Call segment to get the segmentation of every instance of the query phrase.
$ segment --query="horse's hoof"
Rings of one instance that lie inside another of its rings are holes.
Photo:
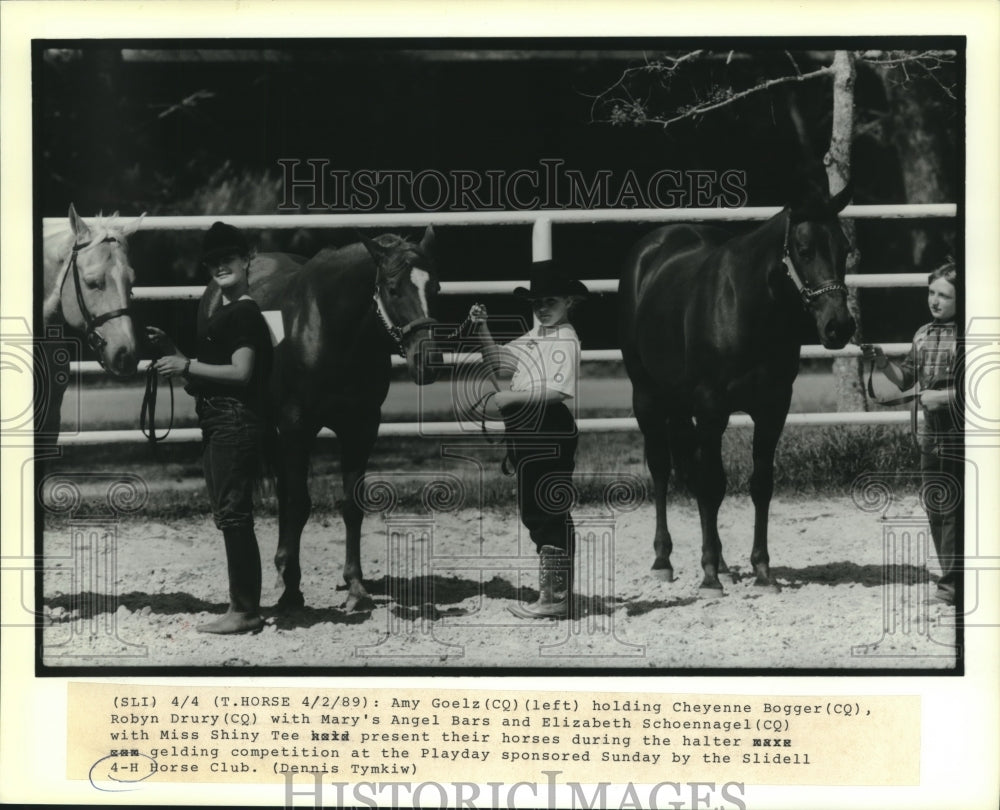
[[[365,593],[361,594],[352,594],[349,595],[344,604],[344,610],[349,613],[356,612],[371,612],[375,607],[374,601],[369,594]]]
[[[723,594],[724,590],[722,585],[718,578],[705,578],[699,587],[700,595],[704,596],[721,595]]]
[[[654,577],[662,581],[670,582],[674,581],[674,572],[671,566],[667,562],[655,559],[651,569]]]
[[[297,590],[293,592],[285,591],[279,599],[277,605],[278,611],[285,613],[294,611],[303,608],[305,605],[303,592]]]
[[[780,585],[776,581],[769,579],[763,579],[758,577],[754,583],[756,587],[769,590],[773,593],[781,593],[782,589]]]

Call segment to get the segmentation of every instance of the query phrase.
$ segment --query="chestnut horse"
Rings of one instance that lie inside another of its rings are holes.
[[[279,438],[276,457],[279,509],[279,537],[275,563],[285,586],[277,606],[285,611],[303,607],[299,539],[312,507],[307,483],[309,460],[318,431],[324,426],[334,431],[339,440],[344,500],[343,515],[346,531],[346,558],[343,575],[348,587],[347,610],[354,610],[369,598],[364,586],[360,554],[360,538],[363,513],[360,498],[367,463],[378,434],[382,406],[389,389],[392,355],[403,354],[412,380],[419,385],[434,382],[442,359],[429,338],[436,321],[429,315],[439,288],[432,255],[433,230],[428,227],[419,245],[389,234],[338,249],[325,248],[308,260],[283,254],[261,254],[252,260],[249,277],[250,293],[263,311],[280,310],[285,337],[276,348],[270,389]],[[212,281],[201,299],[198,323],[203,323],[219,305],[221,295]]]
[[[39,442],[55,444],[58,440],[62,401],[70,378],[67,353],[63,349],[64,341],[50,340],[52,328],[64,324],[83,335],[103,368],[114,377],[125,378],[135,374],[137,366],[137,342],[129,305],[135,273],[128,260],[126,240],[139,226],[142,217],[127,223],[118,222],[117,214],[85,222],[70,204],[68,225],[45,231],[43,238],[43,279],[42,332],[36,341],[35,362],[40,366],[44,389],[35,404],[35,431]]]
[[[702,530],[703,588],[722,589],[718,574],[727,571],[717,527],[718,511],[725,493],[726,479],[721,456],[722,436],[732,412],[744,411],[753,419],[753,470],[749,488],[756,513],[751,561],[757,584],[775,586],[770,574],[767,534],[776,446],[784,425],[799,364],[805,313],[809,315],[825,348],[843,348],[856,328],[847,307],[844,273],[848,245],[837,218],[850,196],[847,188],[839,194],[788,207],[750,232],[737,236],[717,227],[684,224],[661,227],[640,240],[629,253],[619,288],[620,326],[624,362],[633,385],[633,408],[644,437],[647,464],[653,478],[656,522],[653,569],[666,579],[673,579],[671,538],[666,518],[666,490],[672,459],[680,477],[697,498]]]

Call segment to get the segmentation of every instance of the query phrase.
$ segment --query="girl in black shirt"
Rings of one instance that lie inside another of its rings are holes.
[[[260,615],[261,560],[253,523],[252,496],[264,449],[267,421],[266,383],[272,363],[272,347],[269,330],[257,304],[249,296],[248,272],[252,254],[242,233],[233,227],[216,221],[205,236],[201,264],[211,274],[222,292],[222,305],[198,331],[197,361],[183,356],[165,333],[153,327],[146,328],[151,341],[163,354],[155,363],[156,370],[166,378],[181,376],[188,380],[186,390],[196,397],[196,409],[203,435],[205,477],[216,526],[223,531],[228,567],[230,602],[228,611],[219,619],[196,627],[201,632],[224,634],[259,631],[264,623]]]

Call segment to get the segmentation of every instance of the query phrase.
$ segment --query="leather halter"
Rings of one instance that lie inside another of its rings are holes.
[[[417,330],[438,324],[436,319],[428,317],[418,318],[401,327],[396,326],[389,321],[387,315],[383,313],[383,307],[380,297],[380,287],[376,285],[373,297],[373,301],[376,314],[386,331],[396,344],[398,353],[401,357],[406,358],[405,344],[409,336]]]
[[[847,288],[845,284],[836,280],[828,282],[817,288],[813,289],[804,282],[795,267],[790,254],[789,241],[791,222],[791,215],[789,214],[786,221],[784,236],[782,262],[785,266],[787,274],[791,279],[798,290],[804,305],[808,307],[824,294],[841,291],[847,294]]]
[[[94,244],[94,239],[84,243],[74,243],[72,250],[69,271],[73,276],[77,304],[84,321],[86,337],[89,346],[95,353],[101,366],[105,368],[103,356],[103,349],[107,344],[107,340],[97,332],[97,328],[115,318],[129,316],[129,308],[126,307],[108,311],[98,316],[93,316],[86,304],[83,294],[77,258],[79,252]],[[99,243],[118,242],[117,238],[113,236],[107,236]],[[59,297],[67,279],[64,275]]]

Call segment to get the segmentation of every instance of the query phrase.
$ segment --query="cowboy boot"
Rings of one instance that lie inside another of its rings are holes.
[[[259,610],[261,576],[259,550],[253,526],[236,526],[223,528],[226,550],[229,580],[230,604],[226,613],[216,620],[196,626],[198,632],[217,634],[234,634],[260,631],[264,625]]]
[[[540,548],[540,598],[530,605],[519,605],[509,608],[510,612],[521,618],[567,618],[570,612],[572,569],[572,560],[565,550],[553,546],[545,545]]]
[[[530,606],[519,604],[507,607],[509,611],[520,618],[537,618],[536,614],[530,610],[537,608],[548,606],[551,602],[550,569],[545,566],[539,549],[539,556],[538,560],[539,564],[538,574],[539,588],[539,597],[537,601]]]

